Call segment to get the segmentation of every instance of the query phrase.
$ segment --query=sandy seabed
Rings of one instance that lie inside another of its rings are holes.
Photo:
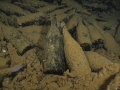
[[[105,4],[101,4],[101,6],[96,6],[97,2],[91,4],[87,4],[86,5],[87,1],[81,4],[73,0],[63,0],[62,5],[58,5],[55,1],[54,3],[49,3],[44,1],[34,0],[26,0],[22,2],[20,1],[12,3],[6,0],[4,1],[0,1],[0,81],[1,87],[0,85],[0,90],[60,90],[120,90],[120,77],[119,73],[120,67],[120,48],[119,44],[120,40],[119,10],[112,8],[110,12],[106,7],[109,7]],[[43,72],[44,70],[43,64],[46,42],[46,36],[48,32],[51,28],[50,22],[51,20],[51,16],[56,14],[57,25],[58,29],[62,27],[62,23],[60,22],[65,22],[61,31],[62,31],[63,40],[64,46],[65,65],[65,70],[62,75],[56,74],[50,73],[52,74],[47,74]],[[104,40],[104,47],[97,46],[88,50],[80,45],[84,43],[88,43],[91,48],[93,42],[99,39]]]

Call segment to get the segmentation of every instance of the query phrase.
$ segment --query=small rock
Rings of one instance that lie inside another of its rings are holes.
[[[11,78],[5,78],[2,84],[4,88],[5,87],[10,88],[11,86]]]

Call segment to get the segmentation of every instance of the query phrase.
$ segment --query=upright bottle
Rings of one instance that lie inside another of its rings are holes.
[[[63,37],[59,29],[58,29],[56,20],[55,16],[53,16],[51,22],[51,27],[47,34],[46,38],[46,42],[45,51],[43,63],[43,69],[44,73],[48,73],[61,74],[64,72],[65,66],[64,60],[63,47]]]

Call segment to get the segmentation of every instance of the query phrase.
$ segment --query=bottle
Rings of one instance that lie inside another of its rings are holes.
[[[55,16],[53,16],[51,22],[51,27],[47,34],[46,38],[45,51],[43,63],[43,69],[44,73],[60,74],[62,74],[64,72],[65,68],[64,56],[63,49],[63,38],[62,34],[61,34],[59,29],[58,29],[56,20]]]
[[[93,25],[89,24],[85,19],[84,22],[84,23],[88,29],[90,34],[92,43],[92,48],[93,46],[94,50],[100,49],[104,49],[107,50],[106,46],[105,45],[105,40],[103,36],[98,30],[98,28],[97,28]]]
[[[84,51],[90,51],[92,46],[92,44],[90,34],[88,28],[84,25],[82,21],[83,21],[81,17],[79,16],[78,20],[79,18],[78,22],[79,21],[77,28],[76,26],[76,37],[77,41],[81,46]]]
[[[82,51],[82,47],[73,39],[75,38],[72,38],[72,37],[68,31],[67,27],[66,26],[64,22],[63,24],[63,28],[62,32],[64,37],[63,39],[64,43],[64,51],[65,53],[66,63],[68,66],[68,70],[69,68],[70,73],[69,73],[71,77],[77,77],[79,78],[88,74],[91,73],[91,70],[87,59],[85,55],[83,49]]]
[[[107,49],[107,51],[114,53],[115,55],[119,57],[120,55],[120,46],[119,45],[114,38],[114,37],[107,32],[105,31],[101,28],[100,27],[96,21],[94,20],[95,21],[91,23],[96,27],[99,32],[100,33],[101,33],[105,40],[105,45]]]

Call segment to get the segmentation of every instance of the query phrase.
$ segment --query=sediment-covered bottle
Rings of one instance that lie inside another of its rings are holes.
[[[91,45],[92,45],[90,34],[88,28],[82,23],[82,19],[80,16],[78,26],[76,28],[76,38],[78,42],[81,46],[83,50],[88,51],[92,50],[91,49]]]

